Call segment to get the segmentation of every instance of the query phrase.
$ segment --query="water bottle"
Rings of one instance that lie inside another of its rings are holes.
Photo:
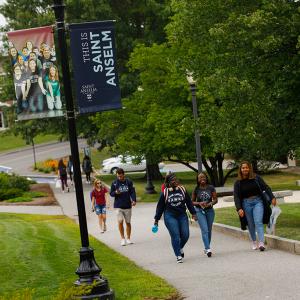
[[[158,225],[155,224],[152,228],[152,231],[153,233],[157,233],[158,231]]]

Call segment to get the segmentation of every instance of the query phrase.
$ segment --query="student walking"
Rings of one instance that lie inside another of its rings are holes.
[[[67,173],[66,166],[63,161],[63,159],[60,159],[58,165],[58,175],[61,181],[62,192],[65,192],[65,187],[66,187],[68,192],[70,191],[68,186],[67,179]]]
[[[197,177],[197,185],[193,192],[192,197],[192,201],[196,211],[199,226],[200,226],[202,238],[204,246],[204,253],[209,257],[211,257],[212,253],[210,245],[211,244],[212,228],[213,223],[215,214],[213,207],[218,201],[216,191],[214,186],[208,184],[208,179],[206,173],[199,173]]]
[[[252,243],[252,249],[255,250],[259,248],[260,252],[265,250],[264,237],[264,228],[263,224],[268,224],[270,217],[270,204],[276,206],[277,202],[270,188],[259,175],[254,173],[252,165],[247,161],[243,161],[240,165],[238,171],[238,178],[234,185],[234,198],[236,209],[240,218],[242,230],[245,230],[247,225]],[[271,203],[267,203],[262,194],[264,190],[269,197]],[[258,236],[258,243],[257,245],[256,232]]]
[[[118,226],[121,238],[121,245],[126,247],[126,244],[132,244],[131,237],[131,225],[132,207],[136,205],[136,196],[135,189],[131,180],[125,177],[124,169],[118,168],[116,172],[117,178],[111,185],[110,195],[115,198],[114,203],[114,207],[117,213]],[[124,220],[126,225],[126,238],[125,240],[124,224],[123,226]]]
[[[190,197],[183,186],[179,185],[175,173],[170,173],[172,174],[167,175],[165,181],[165,187],[164,192],[160,194],[160,198],[159,198],[154,219],[154,224],[156,227],[163,213],[164,215],[164,221],[170,235],[172,247],[176,257],[178,263],[182,263],[184,255],[184,247],[189,238],[189,225],[188,218],[186,212],[186,206],[191,213],[194,220],[197,220],[196,213]]]
[[[92,171],[92,165],[91,160],[89,156],[85,155],[83,159],[82,166],[82,168],[86,176],[86,183],[91,184],[91,177],[90,175]]]
[[[70,182],[71,180],[71,185],[73,185],[73,164],[72,157],[70,154],[69,159],[67,165],[67,173],[69,174]]]
[[[92,207],[92,211],[95,211],[98,217],[100,229],[100,232],[103,233],[107,230],[106,221],[106,209],[110,207],[109,201],[108,198],[108,191],[107,189],[98,178],[94,182],[94,187],[91,193]]]

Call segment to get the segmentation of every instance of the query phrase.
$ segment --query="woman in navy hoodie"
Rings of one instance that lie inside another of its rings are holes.
[[[183,186],[179,185],[175,174],[173,173],[166,176],[164,192],[161,193],[156,209],[155,220],[154,224],[157,225],[163,213],[164,213],[164,221],[167,228],[171,237],[171,241],[174,252],[177,259],[177,263],[182,263],[183,261],[184,253],[183,249],[185,245],[189,238],[189,225],[188,218],[186,212],[186,206],[191,213],[194,220],[197,220],[196,216],[196,212],[193,205],[190,197]]]

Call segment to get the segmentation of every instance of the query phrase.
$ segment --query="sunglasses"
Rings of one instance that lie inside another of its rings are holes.
[[[103,184],[100,182],[95,183],[98,185],[99,185]]]

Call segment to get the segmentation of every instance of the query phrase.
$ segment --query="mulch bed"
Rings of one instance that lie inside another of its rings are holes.
[[[32,191],[36,191],[43,192],[47,194],[47,196],[43,197],[34,198],[34,200],[29,202],[25,202],[9,203],[4,201],[0,201],[0,205],[11,205],[40,206],[52,206],[59,205],[49,184],[47,183],[39,183],[37,184],[32,184],[30,190]]]

